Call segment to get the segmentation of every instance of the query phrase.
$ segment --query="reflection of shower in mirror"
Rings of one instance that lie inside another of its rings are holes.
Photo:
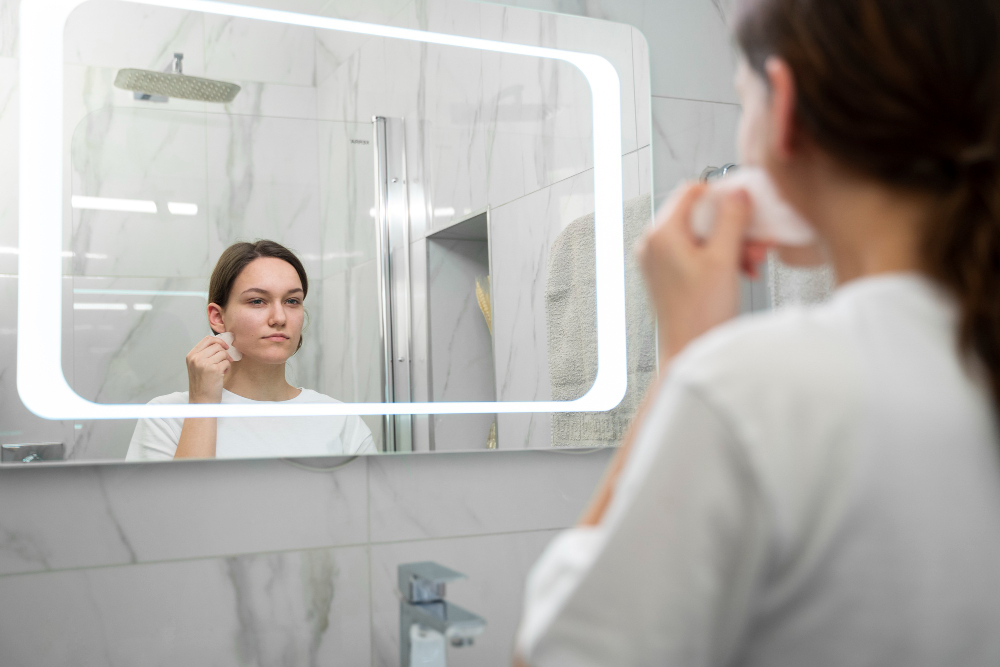
[[[170,98],[174,98],[217,103],[228,103],[233,101],[240,90],[240,85],[185,75],[182,68],[183,53],[175,53],[171,64],[162,72],[129,68],[120,69],[114,81],[115,88],[134,91],[136,100],[165,102]]]

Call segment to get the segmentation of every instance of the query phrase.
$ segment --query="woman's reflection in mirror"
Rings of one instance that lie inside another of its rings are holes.
[[[292,386],[286,379],[286,363],[302,347],[305,316],[304,304],[309,288],[307,274],[300,260],[286,247],[269,240],[236,243],[222,252],[210,279],[207,315],[212,334],[199,341],[186,356],[190,389],[154,398],[150,404],[207,403],[251,404],[277,402],[340,402],[314,390]],[[229,458],[290,456],[349,455],[377,452],[370,430],[358,416],[313,416],[309,417],[166,418],[139,419],[126,456],[127,460],[186,458]],[[233,346],[239,350],[239,361],[232,360],[227,342],[216,335],[227,332],[233,335]]]

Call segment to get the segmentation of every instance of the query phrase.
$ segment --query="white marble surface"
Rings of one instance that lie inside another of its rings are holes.
[[[18,151],[19,105],[17,61],[11,58],[0,58],[0,185],[0,246],[0,274],[13,274],[17,272],[17,257],[16,252],[18,234],[17,226],[18,188]]]
[[[321,246],[312,252],[321,251],[322,276],[332,276],[353,267],[376,259],[376,199],[374,174],[375,162],[373,140],[373,124],[369,122],[352,122],[318,121],[318,179],[320,203]]]
[[[652,141],[654,161],[654,196],[656,203],[661,203],[683,179],[696,179],[707,165],[717,167],[729,162],[737,163],[736,134],[741,109],[737,105],[654,98],[652,102],[653,134]]]
[[[18,394],[16,384],[17,312],[17,277],[7,274],[0,274],[0,443],[5,444],[40,442],[61,442],[71,446],[74,438],[74,423],[44,420],[29,412],[22,403]],[[64,373],[68,382],[73,381],[72,354],[72,335],[64,335],[62,355],[64,363]],[[63,319],[67,317],[66,301],[71,283],[71,279],[64,279],[64,297]]]
[[[545,530],[573,525],[590,497],[612,454],[612,449],[574,455],[556,451],[500,452],[368,457],[370,494],[370,541],[416,540],[521,531]]]
[[[447,588],[447,600],[485,618],[486,628],[470,647],[447,647],[447,662],[450,667],[476,667],[509,665],[512,658],[514,637],[521,614],[525,578],[530,568],[556,532],[540,531],[513,535],[493,536],[374,545],[371,549],[373,665],[377,667],[395,667],[399,666],[399,603],[395,594],[398,565],[411,562],[434,561],[465,574],[467,579],[450,583]]]
[[[371,261],[330,276],[323,280],[322,324],[323,338],[322,373],[317,390],[344,402],[381,402],[384,398],[381,377],[381,342],[379,330],[378,299],[376,264]],[[381,416],[363,416],[364,420],[371,431],[377,447],[381,450],[382,436]]]
[[[205,33],[205,74],[208,78],[246,80],[305,86],[314,86],[315,66],[313,29],[261,20],[237,18],[205,13],[203,20]]]
[[[559,233],[572,221],[594,211],[593,171],[588,171],[495,209],[492,213],[493,272],[495,349],[498,400],[550,400],[545,304],[544,294],[549,250]],[[500,415],[498,425],[499,431],[498,446],[502,449],[548,446],[551,416],[545,413]],[[623,192],[625,201],[639,194],[639,178],[638,153],[631,153],[623,159]]]
[[[310,250],[320,247],[320,220],[316,121],[234,114],[230,115],[208,114],[206,118],[206,166],[209,194],[208,216],[209,256],[214,261],[226,247],[238,241],[251,241],[263,238],[273,240],[300,254],[308,274],[320,276],[320,260],[307,256]]]
[[[144,403],[157,396],[187,389],[188,379],[184,359],[189,350],[203,337],[210,334],[206,313],[207,299],[199,295],[172,296],[169,292],[207,292],[207,279],[179,279],[79,277],[73,279],[74,293],[71,298],[74,309],[66,311],[70,318],[63,326],[73,333],[73,389],[86,399],[99,403]],[[97,420],[84,422],[67,453],[69,459],[124,459],[135,424],[134,420]],[[82,290],[110,290],[128,292],[124,294],[92,294]],[[119,310],[92,310],[83,308],[97,306],[126,308]],[[141,292],[167,292],[159,295]]]
[[[0,605],[0,651],[6,663],[25,667],[73,664],[82,667],[112,665],[161,664],[218,665],[285,665],[292,667],[326,664],[364,665],[371,660],[367,555],[363,547],[252,555],[0,578],[0,599],[18,599],[19,605]],[[58,628],[41,642],[37,633]]]
[[[477,277],[485,283],[489,272],[489,249],[486,241],[469,241],[428,238],[428,252],[431,401],[496,401],[492,336],[477,300],[476,287]],[[469,414],[465,415],[436,415],[432,416],[431,441],[436,451],[486,449],[491,426],[497,417],[489,414]]]
[[[206,176],[205,113],[159,109],[116,109],[107,107],[88,114],[78,126],[70,141],[71,196],[103,197],[154,201],[157,213],[133,213],[99,210],[71,209],[71,236],[63,240],[65,247],[75,255],[67,261],[69,272],[77,275],[168,276],[173,277],[206,275],[209,271],[207,223],[209,202]],[[167,208],[168,202],[194,203],[198,208],[196,215],[172,215]]]
[[[648,146],[651,141],[651,91],[649,46],[644,34],[634,27],[631,32],[633,52],[633,71],[636,125],[636,146],[640,148]]]
[[[280,461],[211,461],[172,463],[131,463],[105,467],[17,468],[0,470],[0,496],[5,506],[25,510],[7,512],[0,521],[0,575],[273,551],[361,544],[367,542],[367,483],[364,463],[355,462],[333,472],[319,473],[301,470]]]
[[[737,57],[731,43],[726,23],[729,4],[726,0],[498,0],[499,4],[584,16],[633,25],[640,30],[653,46],[651,53],[652,95],[657,96],[736,103],[737,99],[731,83]]]
[[[64,58],[67,63],[113,68],[135,68],[161,71],[171,64],[174,53],[184,53],[183,67],[184,73],[204,77],[205,43],[202,13],[114,0],[88,0],[75,9],[67,19],[64,36]]]
[[[20,0],[0,0],[0,57],[12,57],[16,58],[18,54],[18,20]]]

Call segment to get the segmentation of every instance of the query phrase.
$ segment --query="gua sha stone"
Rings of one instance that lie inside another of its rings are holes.
[[[782,199],[770,178],[763,169],[754,167],[742,167],[730,175],[711,183],[706,192],[693,208],[691,218],[692,231],[699,239],[705,239],[711,234],[721,202],[727,194],[742,189],[746,191],[753,205],[752,219],[746,235],[748,239],[784,246],[808,246],[816,242],[816,234],[812,227],[802,218]]]
[[[224,341],[230,346],[227,351],[230,357],[234,361],[238,361],[242,358],[242,354],[238,349],[233,346],[234,336],[233,332],[224,332],[215,335],[217,337]]]

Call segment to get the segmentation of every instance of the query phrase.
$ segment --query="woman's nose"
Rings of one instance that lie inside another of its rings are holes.
[[[283,304],[275,304],[270,313],[270,325],[283,325],[287,319]]]

